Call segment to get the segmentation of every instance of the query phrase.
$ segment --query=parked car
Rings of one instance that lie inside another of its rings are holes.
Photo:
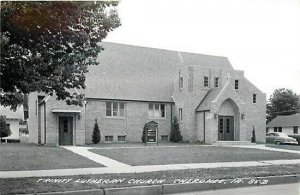
[[[279,145],[280,144],[298,144],[297,140],[293,138],[288,136],[287,134],[279,132],[271,132],[266,134],[266,143],[274,143]]]

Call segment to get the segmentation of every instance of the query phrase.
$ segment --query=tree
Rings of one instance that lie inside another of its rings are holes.
[[[146,123],[143,128],[142,137],[141,138],[143,143],[147,142],[146,141],[147,125],[147,123]]]
[[[255,130],[254,124],[253,126],[252,134],[251,141],[252,143],[256,143],[256,139]]]
[[[299,112],[300,106],[299,98],[296,93],[289,89],[282,88],[280,89],[276,89],[271,96],[267,103],[267,123],[274,119],[275,118],[279,115],[290,115]]]
[[[58,100],[65,100],[69,104],[82,105],[83,95],[78,96],[78,93],[71,93],[72,89],[85,89],[85,75],[88,71],[88,65],[98,65],[97,56],[103,49],[99,43],[106,37],[109,32],[120,26],[120,21],[116,8],[119,2],[113,1],[73,1],[17,2],[1,2],[1,23],[0,42],[1,50],[0,75],[1,79],[0,92],[1,104],[5,106],[10,106],[14,109],[23,102],[23,95],[35,91],[44,92],[51,95],[55,94]]]
[[[101,136],[99,128],[97,121],[97,119],[95,119],[95,123],[92,136],[92,142],[95,144],[99,143],[101,139]]]
[[[170,136],[170,141],[174,142],[178,142],[182,141],[182,136],[180,130],[180,128],[177,117],[174,117],[174,120],[172,124]]]
[[[6,117],[4,116],[0,116],[0,143],[2,142],[2,138],[5,137],[7,137],[11,135],[11,131],[9,126],[7,125],[6,121]]]

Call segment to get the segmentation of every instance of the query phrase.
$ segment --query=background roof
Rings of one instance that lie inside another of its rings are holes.
[[[268,126],[266,127],[285,127],[296,126],[300,126],[300,113],[298,113],[296,114],[284,116],[278,116],[266,125]]]
[[[209,67],[224,68],[233,68],[226,57],[221,57],[198,54],[151,48],[104,42],[102,44],[105,50],[99,54],[99,58],[100,64],[97,66],[89,66],[89,72],[86,76],[86,88],[85,93],[87,98],[121,99],[130,100],[155,101],[172,102],[173,84],[174,78],[177,78],[177,72],[180,66],[189,65],[193,65]]]

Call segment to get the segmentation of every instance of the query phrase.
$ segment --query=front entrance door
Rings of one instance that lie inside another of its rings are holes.
[[[218,140],[221,141],[234,141],[234,117],[232,116],[219,116],[218,123]]]
[[[63,116],[59,117],[59,145],[73,145],[73,117],[61,117]]]

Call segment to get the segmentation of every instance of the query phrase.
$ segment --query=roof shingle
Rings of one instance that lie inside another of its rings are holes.
[[[103,42],[104,51],[99,54],[99,58],[100,64],[97,66],[89,66],[89,72],[86,76],[86,88],[85,93],[87,98],[119,99],[128,100],[157,101],[168,102],[172,102],[173,82],[177,75],[176,73],[180,66],[191,65],[203,66],[207,67],[226,68],[232,69],[231,65],[226,57],[221,57],[190,53],[151,48]]]
[[[266,125],[268,126],[266,127],[285,127],[300,126],[300,113],[297,113],[297,114],[282,116],[278,116]]]

